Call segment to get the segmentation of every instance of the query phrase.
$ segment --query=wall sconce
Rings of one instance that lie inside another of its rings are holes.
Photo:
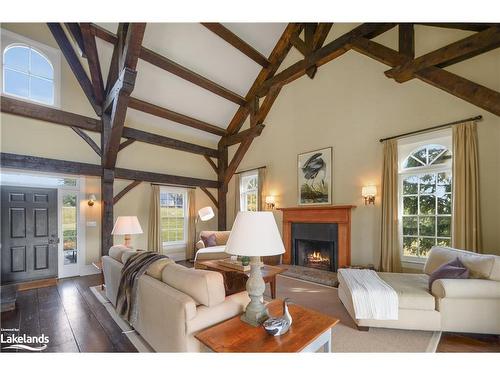
[[[275,198],[274,196],[270,195],[265,197],[265,201],[267,209],[272,210],[274,210],[276,205]]]
[[[95,204],[96,198],[95,194],[90,194],[88,198],[88,206],[92,207]]]
[[[375,203],[375,197],[377,193],[377,189],[376,186],[372,186],[364,186],[362,189],[362,196],[364,197],[365,205],[372,204],[374,205]]]

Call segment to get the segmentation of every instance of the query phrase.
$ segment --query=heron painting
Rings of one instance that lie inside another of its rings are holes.
[[[331,181],[332,159],[332,147],[309,152],[298,155],[298,177],[299,205],[306,205],[331,204]]]

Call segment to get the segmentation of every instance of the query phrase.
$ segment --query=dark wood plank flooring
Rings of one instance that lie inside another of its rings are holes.
[[[100,284],[99,274],[82,277],[72,278],[59,280],[57,286],[47,287],[18,292],[17,310],[1,314],[1,328],[20,328],[20,334],[37,335],[43,333],[48,336],[50,340],[47,351],[52,352],[138,352],[126,336],[110,316],[103,305],[98,301],[88,287]],[[456,333],[443,333],[436,352],[500,352],[500,336],[495,335],[462,334]]]
[[[99,285],[99,275],[93,275],[82,277],[72,278],[59,280],[57,286],[47,287],[18,292],[17,310],[1,314],[1,328],[18,328],[20,334],[35,335],[45,334],[50,340],[47,351],[52,352],[138,352],[127,337],[113,320],[105,308],[90,291],[89,286]]]

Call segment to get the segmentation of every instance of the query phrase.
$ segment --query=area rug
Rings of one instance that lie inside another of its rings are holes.
[[[289,297],[293,302],[337,318],[341,321],[333,328],[332,339],[332,352],[339,352],[423,352],[432,353],[436,351],[442,332],[402,330],[378,328],[372,328],[368,331],[358,331],[355,324],[340,300],[338,296],[338,289],[281,275],[277,275],[277,298]],[[270,297],[269,286],[266,290],[266,299]]]
[[[328,286],[338,287],[337,273],[313,268],[309,267],[305,267],[294,265],[282,265],[278,266],[285,269],[281,275],[287,276],[298,279],[312,282]]]

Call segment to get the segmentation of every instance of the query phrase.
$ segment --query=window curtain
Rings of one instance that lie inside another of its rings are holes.
[[[194,247],[196,242],[196,221],[197,215],[195,194],[196,190],[194,189],[188,189],[188,225],[187,232],[186,255],[186,259],[190,260],[194,259],[195,253]]]
[[[401,264],[400,249],[398,231],[398,178],[397,141],[393,139],[384,142],[383,157],[382,188],[382,208],[381,247],[380,270],[386,272],[401,272]]]
[[[257,211],[261,211],[264,209],[265,205],[265,201],[264,190],[266,179],[266,168],[259,168],[258,171],[258,189],[257,193],[258,197],[257,202]]]
[[[480,204],[479,197],[479,179],[477,123],[473,122],[467,122],[453,126],[453,129],[453,214],[452,246],[456,248],[479,252],[481,251]]]
[[[234,174],[235,187],[234,200],[235,198],[234,205],[234,217],[235,219],[238,213],[241,209],[240,204],[241,206],[240,199],[240,175],[238,174]]]
[[[161,252],[162,248],[161,243],[160,216],[160,186],[156,185],[151,185],[151,192],[150,211],[149,215],[148,238],[148,250],[150,251]]]

